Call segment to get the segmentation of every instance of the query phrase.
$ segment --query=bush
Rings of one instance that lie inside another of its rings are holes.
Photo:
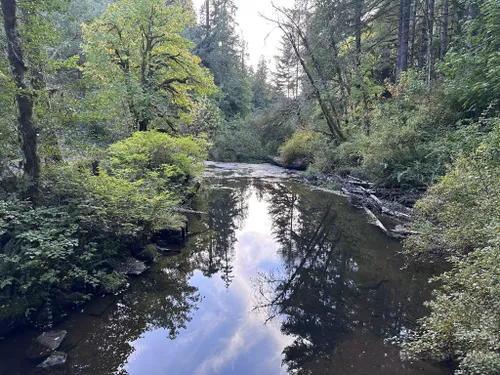
[[[300,162],[309,164],[313,161],[314,155],[314,142],[319,138],[317,134],[312,131],[306,130],[297,130],[292,136],[279,150],[281,161],[286,165],[290,165],[296,162]]]
[[[110,146],[102,165],[118,177],[133,182],[138,182],[147,180],[149,184],[159,192],[167,190],[180,196],[184,196],[191,185],[195,182],[194,177],[198,176],[204,169],[203,161],[207,159],[208,143],[202,138],[184,137],[176,138],[164,133],[152,131],[153,132],[137,132],[131,137]]]
[[[415,206],[421,215],[421,220],[416,224],[416,228],[424,234],[407,242],[408,254],[415,255],[421,253],[425,255],[437,252],[446,256],[466,254],[475,248],[481,248],[487,246],[492,234],[492,219],[500,217],[500,119],[490,119],[494,130],[486,136],[482,144],[472,154],[460,156],[454,166],[442,180],[430,189],[428,194]]]
[[[237,162],[245,162],[260,161],[264,159],[265,154],[261,144],[255,119],[249,116],[246,118],[236,118],[227,123],[222,130],[217,136],[215,140],[214,145],[210,152],[211,158],[218,161]]]
[[[494,128],[473,154],[459,158],[447,175],[429,191],[428,195],[417,204],[417,208],[422,217],[415,227],[424,233],[405,242],[406,253],[413,257],[440,254],[451,261],[452,269],[436,279],[443,285],[435,294],[434,300],[428,303],[432,313],[420,322],[420,329],[409,337],[405,345],[408,352],[414,355],[440,360],[456,359],[460,365],[457,374],[492,374],[500,373],[500,196],[500,118],[490,120]]]
[[[450,360],[456,360],[459,364],[456,374],[500,374],[500,284],[499,280],[500,270],[500,236],[489,246],[475,251],[460,259],[456,257],[453,261],[453,270],[445,273],[435,280],[444,284],[442,288],[435,292],[435,299],[426,304],[431,310],[431,314],[420,321],[420,331],[411,334],[407,339],[405,350],[413,356],[441,361]]]
[[[116,292],[123,286],[124,280],[113,271],[114,259],[129,255],[132,249],[146,245],[154,232],[168,228],[179,229],[184,223],[183,217],[173,212],[172,207],[184,199],[190,185],[201,171],[206,153],[206,141],[189,138],[173,138],[165,134],[152,132],[139,134],[111,146],[105,156],[99,174],[93,174],[84,162],[63,164],[44,168],[41,183],[42,194],[37,206],[13,197],[0,201],[0,299],[2,316],[19,318],[47,303],[53,306],[66,306],[85,301],[96,291]]]

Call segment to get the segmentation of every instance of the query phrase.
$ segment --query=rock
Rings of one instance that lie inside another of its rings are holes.
[[[63,352],[57,351],[55,351],[43,362],[37,366],[37,368],[48,369],[52,369],[64,367],[67,361],[67,354]]]
[[[67,331],[63,330],[54,330],[45,332],[36,338],[34,343],[28,348],[26,355],[30,359],[40,359],[48,356],[54,351],[58,349],[67,335]]]
[[[148,267],[145,264],[145,263],[134,258],[130,257],[129,257],[119,264],[116,268],[117,271],[126,275],[140,275],[146,271]]]

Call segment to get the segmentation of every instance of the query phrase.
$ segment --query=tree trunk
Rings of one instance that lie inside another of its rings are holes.
[[[33,93],[30,92],[31,87],[26,79],[26,74],[28,70],[23,55],[22,47],[17,28],[17,24],[16,11],[17,7],[16,0],[1,0],[4,21],[4,25],[7,41],[7,49],[10,66],[17,89],[16,100],[19,112],[18,125],[23,155],[23,167],[25,174],[29,179],[28,195],[31,199],[36,200],[38,193],[38,187],[40,172],[40,162],[38,154],[38,136],[33,117],[34,103]]]
[[[396,82],[399,82],[400,77],[401,73],[406,71],[408,67],[408,54],[409,30],[411,14],[411,0],[400,0],[400,18],[398,38],[398,50],[396,70]]]
[[[292,35],[283,28],[281,28],[289,40],[295,53],[297,58],[301,65],[310,83],[316,94],[322,112],[325,117],[327,124],[332,136],[339,144],[346,139],[340,127],[340,124],[337,118],[333,115],[328,107],[327,103],[324,99],[320,89],[319,89],[313,76],[306,63],[300,54],[300,51]]]
[[[425,7],[423,16],[422,21],[421,35],[419,56],[417,68],[418,71],[421,71],[424,67],[426,63],[426,59],[427,53],[426,53],[428,45],[427,38],[428,40],[428,0],[424,0],[425,2]]]
[[[427,68],[426,83],[429,88],[431,83],[431,78],[433,66],[433,58],[432,54],[433,42],[434,15],[435,5],[435,0],[429,0],[429,9],[428,36],[427,59]]]
[[[362,20],[363,0],[356,0],[355,19],[355,65],[356,73],[359,73],[359,68],[361,64],[361,48],[362,26]]]
[[[447,50],[448,37],[448,33],[449,11],[449,0],[443,0],[443,13],[442,22],[441,37],[440,56],[441,60],[443,59],[446,54]]]
[[[411,35],[410,48],[409,65],[413,67],[415,55],[415,47],[416,31],[416,27],[417,19],[416,19],[418,4],[418,0],[415,0],[413,5],[411,19]]]

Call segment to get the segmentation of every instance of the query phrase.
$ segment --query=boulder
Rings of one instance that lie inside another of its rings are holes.
[[[45,332],[36,338],[34,342],[28,349],[26,355],[30,359],[41,359],[49,356],[53,352],[58,349],[64,340],[68,332],[64,330],[53,330],[51,331]]]
[[[145,263],[134,258],[130,257],[129,257],[119,264],[116,268],[117,271],[126,275],[133,275],[135,276],[140,275],[146,271],[148,267],[145,264]]]

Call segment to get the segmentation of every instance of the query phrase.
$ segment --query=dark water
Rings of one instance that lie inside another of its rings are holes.
[[[268,166],[212,165],[207,174],[207,189],[197,199],[196,209],[209,214],[191,217],[190,236],[184,252],[177,257],[161,258],[147,274],[132,281],[130,289],[122,295],[102,298],[91,303],[57,327],[69,331],[62,349],[68,353],[71,361],[70,374],[128,374],[133,375],[220,374],[450,374],[449,370],[422,363],[401,362],[398,347],[384,344],[384,339],[402,334],[423,314],[422,303],[428,296],[427,274],[410,270],[401,270],[400,245],[369,224],[364,212],[349,205],[345,198],[321,191],[312,191],[302,185],[287,181],[283,170]],[[37,332],[25,332],[0,340],[0,375],[29,374],[34,365],[24,360],[24,351]]]

